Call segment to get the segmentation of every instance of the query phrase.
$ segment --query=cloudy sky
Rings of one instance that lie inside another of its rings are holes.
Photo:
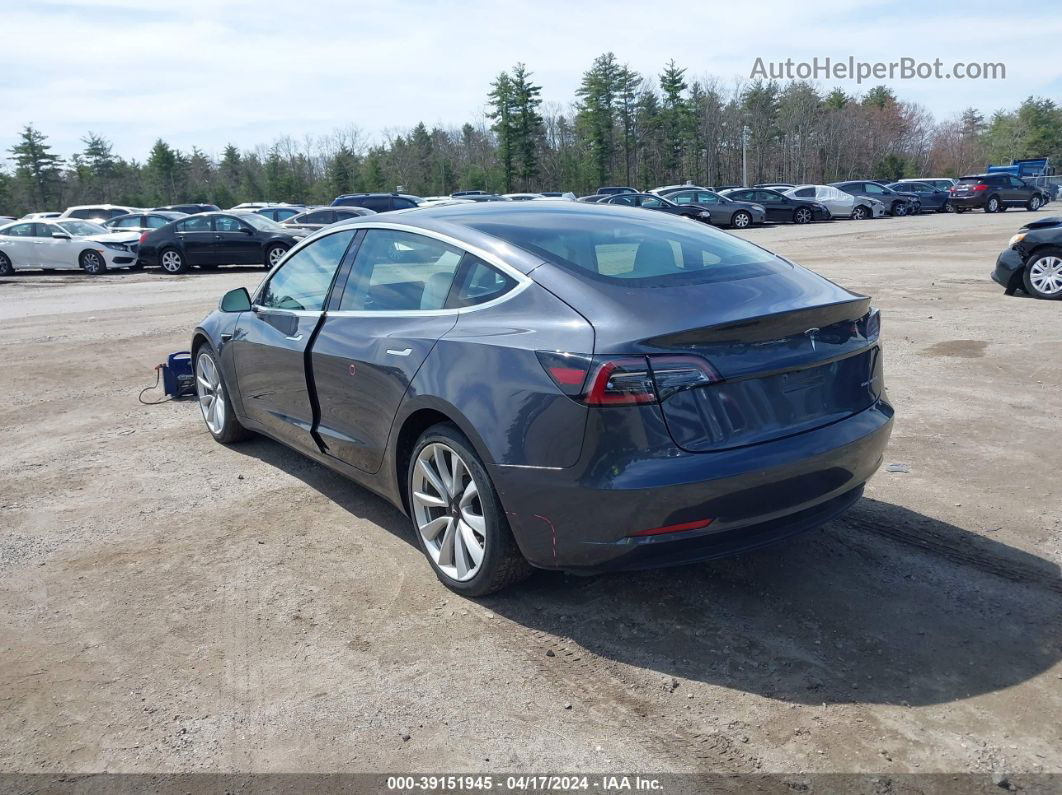
[[[671,57],[693,77],[714,76],[726,87],[748,77],[757,57],[770,61],[855,58],[866,61],[893,61],[903,57],[942,62],[1003,61],[1006,80],[910,80],[891,83],[901,97],[922,103],[938,118],[948,118],[970,104],[989,112],[1014,106],[1030,93],[1062,100],[1062,7],[1056,1],[1003,3],[972,0],[957,5],[920,2],[774,2],[575,0],[462,0],[373,4],[351,0],[180,0],[163,4],[148,0],[34,0],[4,4],[0,73],[0,148],[6,153],[24,123],[36,124],[63,155],[78,150],[87,129],[108,136],[121,156],[143,159],[156,137],[186,150],[196,144],[212,155],[230,141],[246,149],[282,136],[322,135],[354,124],[371,140],[418,123],[453,125],[481,117],[490,80],[519,60],[531,68],[547,102],[569,105],[582,73],[597,54],[610,50],[641,73],[655,76]],[[858,93],[874,83],[829,80],[822,84]]]

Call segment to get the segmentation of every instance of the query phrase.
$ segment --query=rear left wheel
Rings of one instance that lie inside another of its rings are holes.
[[[87,250],[82,252],[79,258],[79,263],[82,269],[90,275],[100,275],[107,272],[107,266],[105,261],[101,254],[93,250]]]
[[[407,473],[409,507],[418,543],[441,582],[455,592],[468,596],[481,596],[497,591],[526,577],[531,569],[520,553],[486,469],[464,435],[452,425],[441,424],[428,428],[415,445]]]

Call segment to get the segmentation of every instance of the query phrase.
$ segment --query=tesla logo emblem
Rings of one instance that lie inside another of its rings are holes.
[[[356,365],[354,363],[350,363],[352,364],[349,364],[348,371],[350,376],[355,376],[357,371],[356,369]]]
[[[811,328],[805,331],[804,335],[808,337],[811,343],[812,351],[816,351],[816,336],[820,329],[816,327],[817,328]]]

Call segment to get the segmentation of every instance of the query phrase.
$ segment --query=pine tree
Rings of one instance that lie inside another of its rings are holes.
[[[29,124],[24,127],[20,135],[20,142],[10,149],[15,166],[15,178],[24,184],[26,192],[36,204],[37,209],[45,209],[60,200],[62,158],[52,152],[46,136]]]
[[[615,126],[617,98],[622,89],[620,83],[621,71],[612,52],[608,52],[595,59],[590,69],[584,73],[580,86],[576,93],[578,97],[576,123],[580,131],[587,139],[594,170],[594,178],[599,185],[611,182],[612,165],[615,152]]]
[[[514,142],[518,164],[517,172],[521,179],[525,190],[531,189],[539,171],[538,151],[543,134],[543,119],[539,112],[541,87],[532,83],[531,76],[523,63],[517,63],[513,70],[512,83],[513,123],[515,138]]]
[[[660,121],[665,148],[663,154],[663,165],[668,180],[673,180],[679,176],[678,171],[683,159],[684,150],[690,127],[689,123],[690,117],[689,109],[684,93],[688,87],[684,77],[686,70],[678,68],[672,59],[660,76],[661,100],[661,117]]]
[[[486,116],[494,122],[491,128],[496,134],[498,142],[498,155],[502,170],[505,193],[511,192],[515,170],[515,148],[516,138],[515,123],[513,118],[514,90],[513,81],[507,72],[502,72],[491,84],[491,91],[487,96],[492,108]]]

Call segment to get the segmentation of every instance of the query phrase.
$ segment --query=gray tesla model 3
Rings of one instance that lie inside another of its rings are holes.
[[[465,595],[484,595],[516,581],[535,567],[586,572],[679,564],[736,553],[818,526],[853,504],[882,459],[894,416],[884,391],[878,313],[865,298],[765,250],[707,225],[642,209],[577,203],[523,202],[441,206],[365,217],[326,227],[293,247],[254,292],[232,290],[194,332],[192,346],[201,412],[214,439],[230,444],[255,431],[296,449],[387,498],[410,517],[417,542],[443,584]]]

